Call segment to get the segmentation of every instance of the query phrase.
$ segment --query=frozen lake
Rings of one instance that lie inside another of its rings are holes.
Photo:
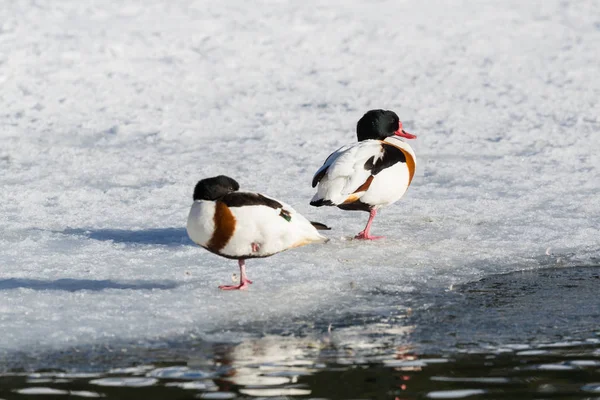
[[[17,0],[0,4],[0,297],[0,356],[7,370],[22,362],[33,370],[56,363],[58,353],[72,349],[126,348],[141,355],[154,346],[178,351],[191,343],[240,342],[265,334],[320,337],[343,326],[346,332],[383,323],[401,339],[406,315],[425,319],[424,310],[462,287],[505,273],[598,265],[600,213],[600,82],[599,78],[600,4],[592,0],[570,1],[441,2],[370,1],[296,2],[278,1],[206,3],[192,0],[119,2]],[[237,271],[236,263],[213,255],[190,243],[184,228],[195,182],[218,173],[234,177],[244,188],[280,198],[308,217],[332,225],[329,244],[309,246],[247,263],[253,286],[245,293],[223,293],[215,289]],[[330,152],[355,140],[355,122],[371,107],[396,110],[408,131],[416,134],[417,173],[405,197],[377,215],[372,231],[387,238],[370,244],[343,240],[363,228],[367,214],[309,207],[312,175]],[[531,344],[571,335],[571,327],[583,325],[580,341],[595,338],[588,319],[597,314],[552,287],[572,275],[543,280],[548,302],[567,302],[566,324],[554,331],[532,329],[531,321],[547,321],[535,299],[524,301],[514,316],[524,320],[507,330],[487,328],[474,346],[498,345],[531,336]],[[458,316],[457,335],[465,335],[480,324],[487,305],[472,298],[474,308],[435,312],[441,320]],[[415,320],[435,354],[460,346],[445,337],[436,320]],[[498,297],[516,308],[525,291],[515,298]],[[80,359],[63,365],[81,368]]]

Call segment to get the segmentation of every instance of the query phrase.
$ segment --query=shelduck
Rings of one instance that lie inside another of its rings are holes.
[[[309,204],[316,206],[335,206],[344,210],[357,210],[369,212],[369,218],[365,228],[354,238],[370,240],[382,237],[370,235],[371,225],[378,210],[399,200],[405,193],[412,181],[416,166],[416,156],[410,145],[401,138],[415,140],[416,136],[405,131],[398,115],[391,110],[369,110],[357,123],[357,143],[344,146],[328,156],[324,163],[316,172],[312,181],[312,187],[318,190]]]
[[[236,290],[245,289],[253,282],[247,278],[245,267],[245,259],[267,257],[289,249],[316,242],[323,242],[327,240],[316,229],[330,229],[325,225],[309,221],[288,205],[276,199],[257,193],[239,191],[239,184],[232,178],[222,175],[201,180],[195,186],[192,203],[187,222],[187,232],[192,241],[211,252],[226,258],[238,260],[240,271],[240,285],[220,285],[221,290]]]

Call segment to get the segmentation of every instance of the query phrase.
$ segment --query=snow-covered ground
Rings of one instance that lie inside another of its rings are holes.
[[[501,272],[552,265],[570,266],[597,262],[599,257],[600,197],[600,3],[594,0],[416,1],[173,1],[11,0],[0,5],[0,353],[125,340],[140,340],[204,333],[258,320],[273,326],[294,319],[334,319],[343,312],[395,309],[411,294],[419,295]],[[184,229],[194,184],[198,179],[224,173],[237,179],[244,189],[259,191],[284,200],[310,218],[332,225],[329,244],[314,245],[248,263],[248,276],[256,282],[246,293],[219,292],[216,285],[229,282],[237,263],[213,255],[191,244]],[[354,123],[370,108],[395,109],[410,132],[417,134],[418,172],[405,198],[376,217],[373,232],[388,239],[370,243],[341,240],[363,228],[367,214],[309,207],[312,175],[331,151],[355,140]],[[368,296],[379,288],[396,295],[374,305]]]

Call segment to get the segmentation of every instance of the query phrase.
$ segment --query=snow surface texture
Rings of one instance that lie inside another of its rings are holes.
[[[311,1],[205,2],[188,0],[123,2],[12,0],[0,4],[0,327],[0,352],[203,333],[253,321],[273,325],[294,318],[334,318],[342,312],[394,309],[411,293],[423,294],[496,273],[542,266],[590,263],[599,257],[600,197],[600,78],[600,3],[594,0],[480,1]],[[237,263],[210,254],[189,241],[184,228],[195,182],[201,178],[224,173],[236,178],[243,187],[283,199],[309,218],[331,224],[331,241],[248,262],[248,275],[255,283],[244,293],[219,292],[216,285],[228,283]],[[363,229],[368,214],[310,207],[312,175],[332,150],[355,140],[355,122],[372,107],[396,110],[408,131],[417,134],[418,173],[402,201],[382,211],[375,220],[372,232],[388,238],[370,243],[340,240]],[[382,304],[369,304],[369,293],[379,288],[395,294]]]

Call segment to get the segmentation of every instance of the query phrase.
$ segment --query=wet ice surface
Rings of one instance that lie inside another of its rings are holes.
[[[598,323],[600,319],[600,300],[597,294],[600,283],[600,267],[580,267],[576,268],[552,268],[523,271],[504,275],[494,275],[469,284],[458,286],[452,294],[442,295],[438,301],[422,309],[413,319],[417,327],[415,334],[429,351],[447,348],[471,348],[477,346],[518,350],[521,355],[532,355],[530,345],[540,345],[544,343],[555,343],[560,346],[578,339],[592,338],[599,334]],[[431,325],[439,328],[431,330]]]
[[[0,355],[3,369],[73,368],[99,371],[172,360],[211,359],[213,343],[247,344],[261,337],[301,337],[316,343],[331,339],[352,350],[351,360],[335,355],[338,364],[389,360],[387,349],[409,345],[434,360],[449,349],[520,352],[519,357],[542,357],[556,347],[596,338],[593,286],[580,287],[586,298],[557,283],[572,279],[555,270],[530,282],[494,277],[505,272],[598,265],[600,111],[598,69],[599,3],[592,1],[426,2],[245,2],[233,1],[210,5],[190,0],[102,3],[87,1],[52,3],[17,0],[0,4],[0,284]],[[236,265],[192,246],[183,229],[195,181],[221,172],[235,177],[244,187],[283,199],[305,215],[333,226],[331,242],[248,262],[248,274],[255,282],[247,293],[219,293],[215,287],[229,281]],[[330,152],[354,139],[354,123],[367,109],[383,107],[398,111],[408,130],[416,133],[417,174],[405,198],[379,213],[372,232],[388,237],[372,244],[343,240],[363,228],[366,214],[309,208],[311,176]],[[564,364],[540,362],[537,370],[551,372]],[[481,291],[478,282],[482,277],[498,284]]]

